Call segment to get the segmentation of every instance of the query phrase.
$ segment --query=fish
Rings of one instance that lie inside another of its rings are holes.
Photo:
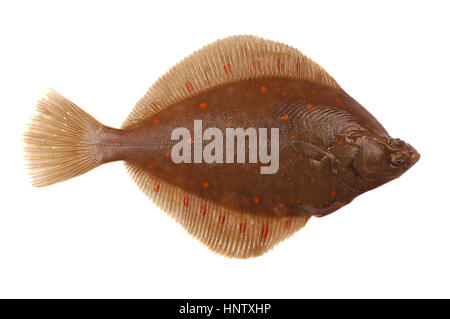
[[[397,138],[392,138],[378,120],[339,86],[335,79],[316,63],[291,46],[251,35],[237,35],[218,40],[196,51],[174,66],[155,82],[135,106],[120,128],[103,125],[75,104],[50,88],[39,101],[23,135],[25,157],[32,185],[41,187],[61,182],[80,175],[108,162],[123,161],[128,172],[140,189],[161,209],[183,226],[186,231],[216,253],[227,257],[244,259],[262,255],[302,228],[311,217],[323,217],[350,203],[355,197],[399,177],[419,160],[420,155],[411,145]]]

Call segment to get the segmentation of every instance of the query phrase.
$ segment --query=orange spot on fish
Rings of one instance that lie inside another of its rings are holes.
[[[280,70],[284,68],[284,63],[282,63],[280,58],[278,58],[277,61],[277,66],[278,70]]]
[[[261,86],[260,88],[260,92],[263,93],[267,92],[266,91],[266,87],[265,86]]]
[[[229,122],[225,125],[228,127],[231,127],[231,122]]]
[[[225,220],[225,216],[224,215],[220,215],[219,218],[219,222],[220,224],[224,224]]]
[[[316,95],[317,93],[317,91],[312,91],[311,93],[312,95]]]
[[[186,87],[190,93],[191,92],[194,90],[194,87],[192,83],[188,81],[188,82],[185,83]]]
[[[191,137],[190,140],[190,144],[193,144],[194,142],[194,138]]]
[[[255,169],[253,169],[253,173],[256,174],[259,172]]]
[[[312,104],[307,104],[306,107],[307,109],[311,109],[312,108]]]
[[[254,204],[258,204],[260,200],[259,197],[255,196],[254,198],[253,196],[253,200]]]
[[[246,224],[242,222],[240,225],[240,233],[241,233],[245,232],[246,228]]]
[[[380,157],[376,157],[375,159],[376,161],[380,161],[382,159]]]
[[[155,119],[153,122],[155,123],[153,124],[158,124],[160,122],[159,119]]]
[[[311,176],[310,181],[312,184],[315,183],[315,179],[312,177]]]
[[[337,142],[339,141],[339,137],[337,135],[335,138],[336,143]]]
[[[207,106],[207,104],[205,103],[201,103],[199,106],[200,108],[205,109]]]
[[[289,115],[288,114],[284,114],[282,117],[283,120],[286,121],[289,119]]]
[[[204,188],[207,188],[211,185],[206,181],[204,181],[202,184]]]
[[[285,224],[285,229],[289,229],[291,225],[291,221],[292,220],[288,219]]]
[[[267,237],[268,233],[268,227],[265,225],[263,225],[262,232],[262,237],[265,238]]]
[[[282,94],[282,96],[286,96],[287,94],[287,93],[283,91]]]
[[[156,184],[154,188],[154,192],[158,192],[160,189],[160,185],[158,184]]]
[[[300,156],[299,159],[300,161],[304,161],[304,157],[302,156]]]
[[[297,59],[296,66],[296,72],[299,73],[300,71],[300,63],[299,59]]]
[[[336,194],[336,191],[334,190],[331,191],[331,195],[333,198]]]
[[[301,198],[298,198],[296,201],[297,204],[300,204],[301,202]]]
[[[119,143],[119,142],[116,138],[113,142],[114,145],[118,145]]]
[[[345,120],[343,124],[346,125],[349,123],[346,121]]]
[[[185,197],[183,201],[184,206],[187,207],[189,206],[189,198],[187,197]]]
[[[154,167],[153,163],[149,162],[151,163],[148,163],[147,167],[148,165],[148,168],[154,168]]]
[[[293,179],[291,177],[287,177],[287,180],[290,181]]]
[[[206,207],[202,207],[200,211],[200,213],[204,216],[206,216]]]
[[[230,63],[228,63],[224,65],[224,69],[225,73],[229,75],[231,72],[231,67]]]
[[[343,101],[339,98],[336,98],[336,103],[341,104],[342,102]]]
[[[170,158],[170,152],[167,152],[165,155],[166,158]]]
[[[259,60],[255,60],[254,62],[253,60],[253,68],[255,71],[259,69],[260,68],[260,64]]]

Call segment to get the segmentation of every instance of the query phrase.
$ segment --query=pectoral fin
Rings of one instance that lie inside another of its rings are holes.
[[[295,140],[291,142],[291,144],[292,148],[300,155],[304,156],[306,158],[310,158],[315,160],[320,161],[331,155],[320,148],[312,144],[296,140]]]
[[[332,171],[337,175],[337,167],[340,163],[333,153],[325,151],[315,145],[297,140],[291,141],[291,145],[295,152],[304,157],[314,160],[318,162],[319,167],[324,167],[330,163]]]

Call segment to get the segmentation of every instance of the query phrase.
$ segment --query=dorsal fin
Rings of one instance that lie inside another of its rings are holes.
[[[246,212],[233,210],[194,195],[153,176],[148,172],[130,163],[125,162],[127,168],[133,179],[137,183],[138,187],[164,211],[180,223],[191,235],[199,240],[213,251],[219,254],[236,258],[246,258],[259,256],[272,248],[281,241],[289,237],[305,225],[310,217],[279,217],[255,216]]]
[[[219,40],[204,47],[195,52],[174,66],[154,84],[138,102],[121,127],[130,126],[173,104],[217,86],[242,80],[272,77],[277,77],[297,79],[305,79],[331,87],[340,88],[334,79],[321,67],[296,49],[284,44],[248,35],[239,35]]]

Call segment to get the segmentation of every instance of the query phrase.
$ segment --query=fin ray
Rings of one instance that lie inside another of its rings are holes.
[[[98,166],[101,162],[96,153],[92,138],[92,134],[102,129],[103,125],[76,105],[52,89],[47,91],[46,96],[38,101],[36,108],[37,113],[31,120],[23,136],[24,142],[25,159],[28,161],[27,166],[34,186],[40,187],[63,181],[82,174]]]

